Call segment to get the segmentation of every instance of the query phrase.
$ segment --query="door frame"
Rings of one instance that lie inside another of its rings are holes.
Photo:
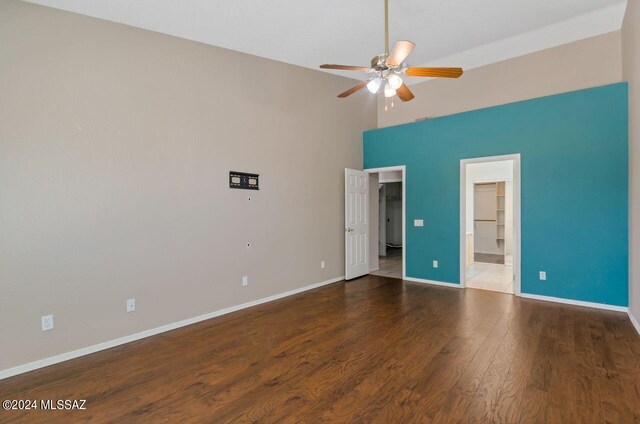
[[[387,214],[386,213],[386,186],[383,184],[378,184],[379,188],[378,193],[378,255],[379,258],[384,251],[383,257],[387,255],[386,250],[386,231],[381,231],[382,224],[384,224],[386,229]],[[379,262],[378,267],[376,270],[379,270]]]
[[[513,268],[514,278],[514,295],[521,296],[521,154],[513,154],[497,156],[470,158],[460,160],[460,288],[466,288],[466,189],[466,165],[470,164],[513,160]]]
[[[406,254],[407,250],[406,239],[406,188],[407,184],[406,175],[406,165],[399,165],[397,166],[393,166],[377,168],[371,168],[362,170],[370,174],[392,171],[401,171],[402,179],[401,177],[402,187],[402,257],[402,279],[406,279]]]

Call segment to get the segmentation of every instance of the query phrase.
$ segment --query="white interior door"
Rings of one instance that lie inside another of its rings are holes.
[[[369,178],[369,174],[363,171],[349,169],[345,169],[345,279],[352,279],[369,273],[369,201],[368,197],[369,189],[368,184]]]

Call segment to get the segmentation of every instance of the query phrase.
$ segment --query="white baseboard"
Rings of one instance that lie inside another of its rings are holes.
[[[404,277],[403,280],[420,283],[440,286],[458,288],[462,288],[460,284],[445,282],[441,282],[439,281],[422,279],[411,277]]]
[[[289,291],[216,311],[151,329],[76,350],[2,370],[0,370],[0,380],[13,376],[69,360],[107,349],[155,335],[199,322],[244,309],[317,288],[323,286],[344,280],[344,276],[340,276],[335,278]]]
[[[536,300],[552,302],[585,307],[601,309],[613,311],[624,312],[629,312],[627,307],[598,303],[590,302],[561,298],[546,296],[525,293],[521,293],[520,297]]]
[[[640,333],[640,325],[639,321],[635,318],[631,312],[632,311],[628,311],[629,319],[630,317],[631,322],[635,328],[638,333],[639,335]]]

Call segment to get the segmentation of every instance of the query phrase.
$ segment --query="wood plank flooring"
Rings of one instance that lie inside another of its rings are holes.
[[[56,423],[101,422],[126,423],[357,423],[640,423],[640,338],[625,314],[535,301],[482,290],[435,287],[378,276],[369,276],[349,282],[342,282],[1,381],[0,399],[87,399],[85,411],[0,411],[0,422]]]

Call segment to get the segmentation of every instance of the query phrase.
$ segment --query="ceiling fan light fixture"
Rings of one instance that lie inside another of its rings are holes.
[[[388,81],[389,85],[392,89],[396,90],[402,86],[403,82],[402,78],[396,74],[393,74],[388,77]]]
[[[373,94],[377,93],[382,83],[382,79],[380,78],[376,78],[372,80],[367,84],[367,89]]]
[[[379,92],[382,85],[384,84],[385,105],[387,99],[397,95],[402,102],[409,102],[416,97],[403,81],[402,74],[411,77],[458,78],[463,74],[463,70],[459,68],[408,67],[406,60],[415,47],[413,42],[406,40],[397,40],[390,51],[389,46],[389,19],[388,6],[389,0],[384,0],[385,8],[385,46],[384,53],[373,57],[370,67],[333,64],[324,64],[320,66],[321,69],[361,71],[367,73],[372,76],[360,81],[357,85],[338,95],[339,98],[345,98],[366,87],[371,93],[375,94]]]
[[[396,95],[396,89],[392,88],[388,81],[384,89],[384,96],[388,98],[393,96]]]

